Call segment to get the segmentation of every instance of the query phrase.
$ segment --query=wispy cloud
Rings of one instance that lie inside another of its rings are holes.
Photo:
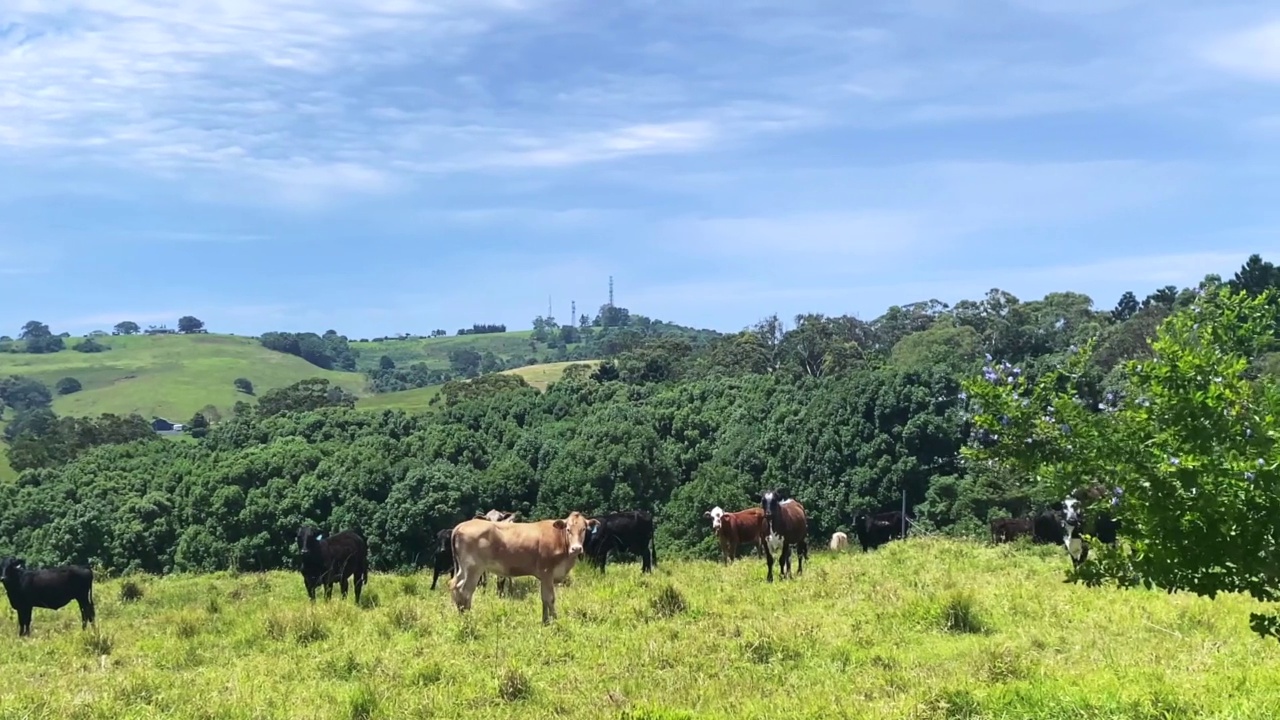
[[[1205,58],[1218,67],[1251,79],[1276,82],[1280,81],[1280,19],[1271,22],[1231,33],[1213,40],[1204,50]]]

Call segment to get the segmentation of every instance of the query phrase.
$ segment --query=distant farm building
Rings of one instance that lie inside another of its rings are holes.
[[[184,429],[184,425],[180,423],[173,423],[161,417],[153,417],[151,424],[153,428],[158,434],[165,435],[172,435],[181,434]]]

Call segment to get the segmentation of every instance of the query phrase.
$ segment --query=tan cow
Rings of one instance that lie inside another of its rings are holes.
[[[533,576],[540,582],[544,625],[555,618],[555,582],[567,577],[582,554],[586,533],[599,522],[575,511],[566,518],[528,523],[495,523],[479,519],[465,521],[454,528],[452,541],[457,572],[450,584],[453,601],[460,612],[469,611],[476,585],[482,573],[491,573],[508,578]]]
[[[835,532],[832,536],[829,545],[829,549],[834,552],[840,552],[846,550],[848,546],[848,537],[846,533],[842,532]]]

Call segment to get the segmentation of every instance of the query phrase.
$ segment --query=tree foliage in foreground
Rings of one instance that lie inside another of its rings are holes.
[[[1127,382],[1123,392],[1108,394],[1099,405],[1080,400],[1079,384],[1089,364],[1092,347],[1086,347],[1059,369],[1033,383],[1008,362],[987,368],[983,379],[966,385],[976,409],[974,447],[965,450],[974,459],[1011,465],[1041,478],[1059,497],[1085,483],[1098,482],[1121,489],[1124,534],[1130,549],[1119,561],[1100,565],[1114,579],[1214,597],[1221,592],[1242,592],[1267,603],[1280,599],[1280,552],[1275,541],[1276,518],[1280,518],[1280,414],[1280,386],[1272,375],[1250,373],[1253,360],[1272,349],[1277,327],[1277,303],[1271,289],[1252,296],[1247,286],[1240,291],[1212,288],[1188,307],[1165,320],[1151,346],[1153,357],[1126,362]],[[1255,614],[1252,619],[1255,631],[1280,638],[1280,616]]]

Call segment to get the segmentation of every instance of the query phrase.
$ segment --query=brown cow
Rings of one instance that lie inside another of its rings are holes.
[[[1033,531],[1033,519],[1025,518],[998,518],[990,521],[990,531],[993,544],[998,544],[1004,542],[1012,542],[1018,537],[1031,535]]]
[[[739,549],[742,544],[758,544],[764,532],[764,512],[759,506],[730,514],[717,506],[703,515],[712,521],[712,528],[719,542],[723,561],[727,564],[739,556]]]
[[[803,574],[803,565],[808,556],[807,531],[807,518],[802,504],[790,497],[786,490],[766,490],[761,495],[761,507],[764,512],[765,533],[760,542],[760,546],[766,558],[768,569],[767,582],[773,582],[774,553],[780,548],[779,569],[782,579],[791,577],[790,561],[792,544],[796,546],[799,562],[797,574]]]
[[[465,521],[454,528],[452,540],[457,573],[450,583],[453,600],[460,613],[470,609],[474,591],[481,573],[490,572],[506,578],[533,576],[540,582],[544,625],[555,618],[555,582],[568,576],[583,551],[586,533],[599,522],[574,511],[567,518],[526,523],[495,523],[479,519]]]

